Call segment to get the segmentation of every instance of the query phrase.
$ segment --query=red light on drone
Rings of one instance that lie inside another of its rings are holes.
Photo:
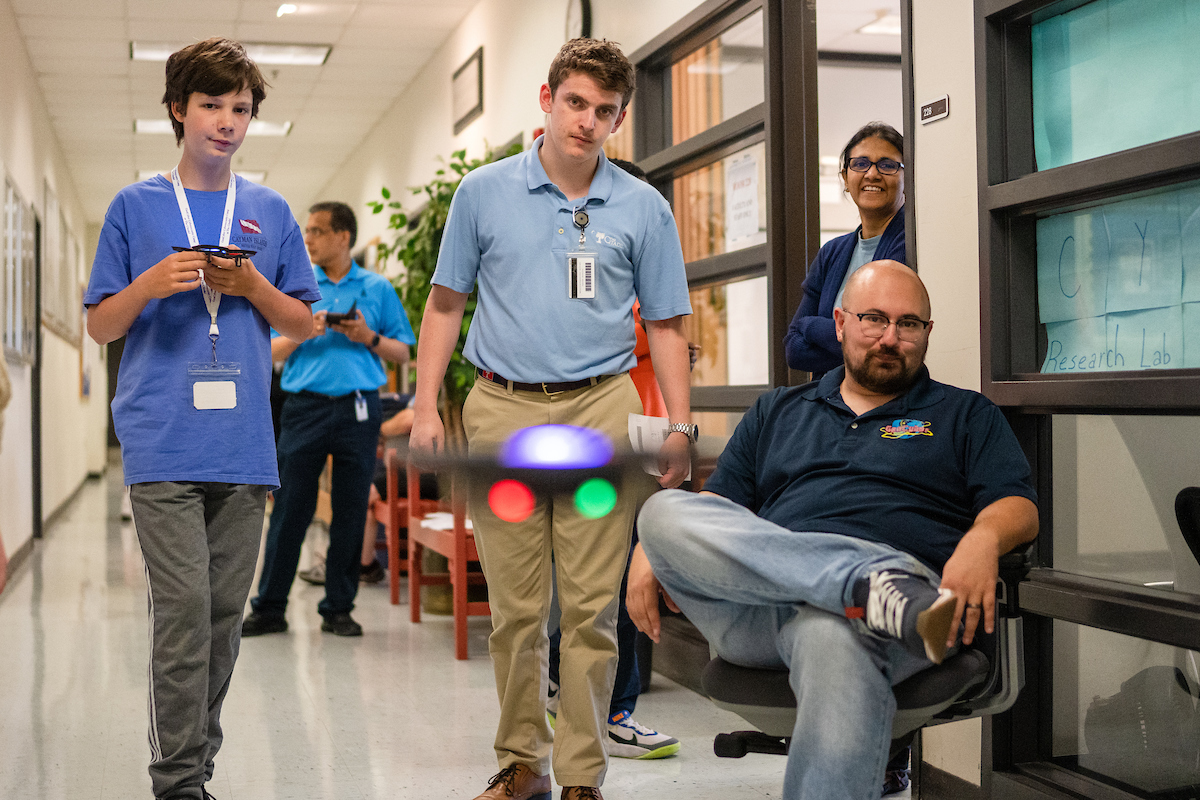
[[[506,522],[521,522],[528,518],[535,506],[535,500],[533,492],[524,484],[516,480],[507,479],[496,482],[488,491],[488,503],[490,508],[495,515]]]

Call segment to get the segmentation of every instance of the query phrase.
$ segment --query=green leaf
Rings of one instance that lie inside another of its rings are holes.
[[[381,187],[381,193],[384,199],[390,199],[391,195],[390,191],[385,187]]]

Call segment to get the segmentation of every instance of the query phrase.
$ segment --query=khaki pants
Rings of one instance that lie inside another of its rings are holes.
[[[476,481],[470,493],[470,508],[477,545],[488,584],[493,626],[488,648],[493,659],[501,712],[495,747],[501,769],[520,762],[545,775],[550,770],[551,734],[546,718],[548,639],[546,631],[551,595],[551,554],[556,561],[561,609],[560,702],[554,735],[553,762],[555,780],[562,786],[601,786],[607,766],[604,742],[617,658],[615,631],[619,588],[624,571],[638,499],[630,478],[626,478],[613,511],[599,520],[589,520],[576,512],[571,496],[539,497],[533,513],[522,523],[505,523],[488,509],[486,481]],[[485,380],[478,380],[464,405],[463,420],[471,454],[490,453],[515,430],[540,424],[570,424],[598,429],[608,435],[619,451],[628,449],[628,413],[641,411],[641,403],[630,377],[622,375],[589,387],[552,396],[541,393],[509,390]]]

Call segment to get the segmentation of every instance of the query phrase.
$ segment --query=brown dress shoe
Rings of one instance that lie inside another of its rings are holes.
[[[604,800],[599,788],[587,786],[562,787],[561,800]]]
[[[489,780],[488,788],[474,800],[550,800],[551,782],[549,775],[539,776],[529,767],[523,764],[515,764],[502,770]]]

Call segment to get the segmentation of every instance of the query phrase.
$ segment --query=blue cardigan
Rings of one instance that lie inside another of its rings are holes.
[[[809,269],[802,288],[803,298],[783,340],[789,368],[822,374],[843,364],[841,347],[836,337],[833,315],[833,308],[849,267],[850,260],[861,230],[861,226],[853,232],[829,241],[821,248]],[[875,254],[875,260],[889,259],[906,263],[904,208],[901,207],[885,229]]]

